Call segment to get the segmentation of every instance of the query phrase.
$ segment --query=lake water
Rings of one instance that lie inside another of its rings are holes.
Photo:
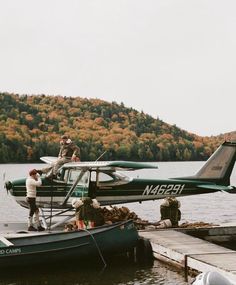
[[[7,284],[15,284],[19,285],[28,284],[57,284],[86,285],[95,284],[104,285],[108,284],[125,285],[131,284],[140,285],[162,285],[186,285],[183,274],[177,272],[172,268],[165,265],[155,260],[153,267],[144,269],[130,264],[115,264],[101,272],[101,268],[90,268],[81,270],[75,266],[67,268],[63,266],[58,270],[53,269],[28,271],[17,273],[12,274],[11,270],[3,275],[0,272],[0,285]],[[236,221],[236,195],[220,192],[213,194],[205,194],[179,198],[181,205],[182,218],[180,223],[185,222],[204,222],[217,224],[232,223]],[[43,164],[0,164],[0,221],[27,221],[28,211],[17,204],[11,196],[7,194],[4,188],[4,180],[10,180],[25,177],[30,169],[35,168],[41,168]],[[203,162],[163,162],[158,164],[159,169],[153,170],[141,170],[128,173],[133,177],[158,178],[176,177],[192,175],[202,166]],[[161,200],[145,202],[141,204],[137,203],[126,204],[130,210],[135,212],[140,218],[152,221],[158,221],[160,218],[160,206]],[[236,186],[236,166],[231,176],[231,184]]]

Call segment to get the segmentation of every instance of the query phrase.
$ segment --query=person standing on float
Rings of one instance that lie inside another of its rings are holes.
[[[37,192],[36,188],[42,185],[42,182],[40,176],[35,168],[34,170],[29,171],[29,175],[26,180],[26,200],[29,206],[28,228],[28,231],[41,231],[46,230],[41,226],[40,222],[39,217],[39,210],[37,206],[36,205],[36,200]],[[34,223],[36,224],[36,228],[34,227]],[[33,220],[34,217],[34,222]]]

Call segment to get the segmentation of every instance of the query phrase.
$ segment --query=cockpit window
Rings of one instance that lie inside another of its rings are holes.
[[[68,183],[73,184],[81,173],[81,171],[77,169],[78,170],[72,169],[70,169],[68,173]],[[89,173],[90,172],[86,171],[78,183],[78,185],[84,185],[88,184],[89,178]]]
[[[91,178],[90,178],[92,182],[96,182],[98,177],[98,182],[107,182],[111,181],[110,182],[114,181],[114,175],[111,173],[107,173],[101,172],[91,171]]]
[[[105,173],[99,173],[99,183],[106,182],[111,182],[115,180],[115,177],[113,175]]]
[[[128,183],[130,180],[130,178],[123,174],[119,172],[99,172],[98,181],[98,186],[101,185],[119,185]]]
[[[89,184],[89,180],[97,184],[97,186],[108,185],[120,185],[128,183],[132,178],[129,177],[120,172],[114,171],[116,172],[102,171],[104,172],[98,171],[86,171],[83,176],[78,183],[78,186],[84,186]],[[81,173],[81,170],[77,169],[67,169],[64,174],[64,178],[67,183],[69,184],[73,184]]]

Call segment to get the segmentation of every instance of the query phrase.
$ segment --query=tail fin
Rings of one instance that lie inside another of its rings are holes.
[[[232,171],[233,170],[236,158],[236,142],[224,142],[210,157],[203,166],[195,175],[191,177],[186,177],[189,179],[194,179],[212,182],[223,185],[230,185],[230,178]]]

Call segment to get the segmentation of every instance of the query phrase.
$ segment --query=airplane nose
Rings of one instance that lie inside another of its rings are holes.
[[[10,181],[6,181],[8,182],[5,182],[5,187],[8,192],[10,189],[12,189],[12,185],[13,186],[11,182]]]

